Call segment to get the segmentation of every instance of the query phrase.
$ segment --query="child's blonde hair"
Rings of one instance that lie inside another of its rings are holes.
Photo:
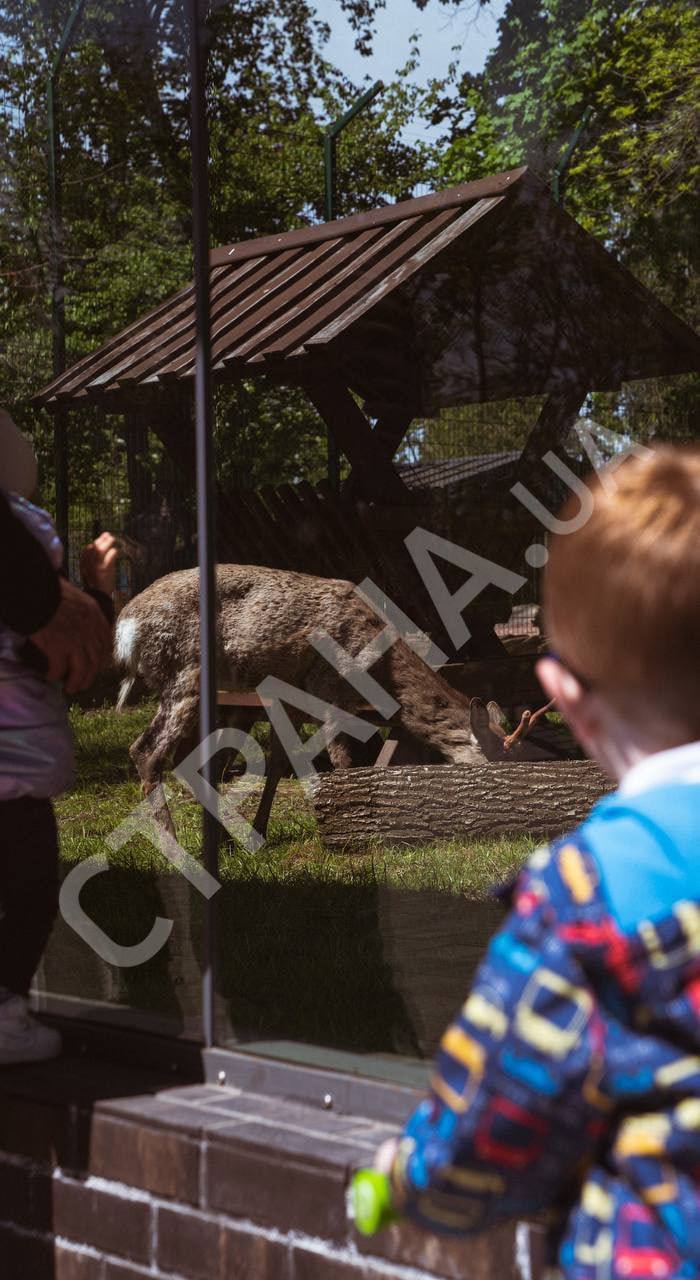
[[[603,478],[592,476],[588,482],[594,496],[593,513],[580,529],[553,537],[544,581],[545,618],[549,640],[564,662],[604,695],[631,722],[691,739],[700,736],[700,448],[663,446],[644,456],[631,456]],[[578,499],[572,497],[562,512],[562,519],[571,519],[578,511]]]

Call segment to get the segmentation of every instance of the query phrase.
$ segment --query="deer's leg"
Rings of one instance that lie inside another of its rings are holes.
[[[305,690],[333,706],[355,713],[360,709],[362,699],[342,677],[332,670],[324,660],[318,660],[311,665],[303,684]],[[342,731],[334,734],[327,746],[327,752],[333,769],[373,765],[381,745],[377,732],[365,742]]]
[[[214,758],[212,765],[213,779],[218,787],[226,779],[245,773],[246,765],[244,756],[237,753],[235,749],[231,750],[221,749]],[[227,707],[220,713],[219,721],[224,727],[234,729],[246,735],[250,733],[259,715],[254,709],[243,707]]]
[[[162,788],[163,773],[170,757],[177,752],[182,760],[195,743],[199,706],[197,681],[185,678],[173,689],[163,693],[159,709],[151,723],[145,731],[131,746],[130,753],[141,779],[143,794],[147,797],[153,796],[152,804],[157,821],[171,833],[175,834],[171,815]]]
[[[288,769],[287,757],[281,742],[271,724],[270,729],[270,757],[264,787],[253,824],[254,828],[258,834],[265,838],[271,810],[275,794],[280,781],[285,775]]]
[[[352,739],[345,733],[340,733],[328,743],[328,753],[333,769],[346,768],[352,767],[354,756],[354,748],[364,745]]]
[[[158,792],[162,785],[162,770],[157,767],[157,749],[167,726],[169,709],[166,703],[162,702],[149,726],[134,742],[128,750],[140,778],[142,794],[147,798],[153,795],[151,802],[155,812],[156,820],[171,834],[175,834],[171,815],[162,789],[157,796],[152,794]]]

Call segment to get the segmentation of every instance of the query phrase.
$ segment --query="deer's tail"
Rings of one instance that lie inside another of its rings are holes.
[[[121,683],[115,709],[118,714],[121,713],[132,689],[135,683],[135,676],[127,676]]]
[[[116,664],[127,669],[128,673],[122,681],[115,709],[117,713],[121,713],[137,678],[134,672],[136,653],[137,628],[135,619],[122,616],[117,620],[114,643],[114,655]]]

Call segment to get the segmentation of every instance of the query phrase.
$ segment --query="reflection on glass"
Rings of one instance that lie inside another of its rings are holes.
[[[34,983],[34,997],[38,1006],[81,1018],[99,1018],[160,1033],[195,1039],[201,1038],[201,962],[202,899],[145,837],[136,835],[116,851],[110,849],[106,838],[143,801],[128,753],[129,744],[149,720],[153,709],[147,704],[117,715],[110,704],[92,710],[73,705],[71,719],[76,741],[77,780],[75,788],[57,801],[62,880],[78,865],[97,856],[108,857],[109,869],[89,879],[80,893],[80,907],[108,938],[121,947],[132,947],[146,940],[158,916],[174,922],[167,944],[141,964],[111,965],[59,915]],[[183,820],[175,797],[179,840],[194,853],[199,847],[200,819],[194,805],[190,805]]]
[[[473,973],[488,940],[503,916],[503,907],[488,895],[489,884],[510,878],[534,844],[528,837],[474,842],[445,841],[414,847],[354,843],[349,819],[347,850],[324,849],[316,827],[312,805],[298,782],[289,780],[279,788],[266,845],[255,854],[229,844],[222,852],[223,887],[217,902],[220,914],[218,988],[225,1020],[219,1025],[222,1043],[314,1061],[310,1046],[334,1049],[333,1065],[400,1079],[419,1079],[423,1071],[407,1075],[399,1059],[430,1059],[441,1033],[464,999]]]

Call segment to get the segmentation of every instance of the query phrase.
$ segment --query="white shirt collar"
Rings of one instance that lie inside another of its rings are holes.
[[[700,740],[650,755],[632,766],[623,777],[619,786],[619,794],[626,795],[638,794],[653,788],[673,783],[700,784]]]

